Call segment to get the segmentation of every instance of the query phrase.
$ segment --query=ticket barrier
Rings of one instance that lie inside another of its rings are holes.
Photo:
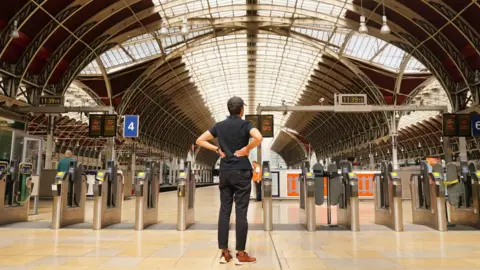
[[[19,164],[15,161],[11,161],[10,164],[1,160],[0,165],[0,225],[9,224],[19,222],[28,222],[28,215],[30,196],[32,188],[31,178],[33,167],[32,163],[23,162]]]
[[[385,225],[395,231],[399,232],[404,230],[403,221],[402,193],[400,177],[398,173],[393,171],[393,167],[391,163],[383,162],[381,164],[381,174],[374,174],[374,220],[375,224]]]
[[[300,207],[299,222],[309,231],[316,231],[316,220],[315,197],[315,179],[313,174],[310,170],[310,165],[308,161],[302,161],[302,174],[300,178],[300,201],[299,199]]]
[[[192,162],[188,161],[183,164],[184,168],[180,170],[179,175],[177,186],[178,205],[177,212],[177,231],[184,231],[191,225],[195,222],[195,188],[196,190],[195,176],[192,171],[191,167],[191,163]]]
[[[158,178],[154,177],[154,171],[158,164],[156,164],[152,161],[145,161],[145,171],[138,172],[135,178],[135,194],[136,198],[135,219],[135,230],[142,230],[146,227],[158,223],[159,214],[158,211],[158,205],[159,187]]]
[[[119,173],[115,161],[107,161],[107,171],[97,171],[95,178],[95,184],[93,185],[94,201],[94,205],[93,230],[99,230],[113,224],[121,223],[121,217],[123,205],[123,175]]]
[[[468,226],[476,228],[480,228],[479,195],[479,178],[480,172],[477,172],[477,167],[472,163],[468,164],[467,162],[460,162],[459,165],[452,163],[447,164],[446,178],[445,185],[447,189],[448,199],[448,210],[450,221],[452,224]]]
[[[352,231],[360,231],[359,218],[359,209],[358,186],[358,179],[357,175],[353,171],[353,167],[350,161],[346,161],[340,162],[341,174],[342,193],[338,204],[337,215],[337,223],[348,228]]]
[[[441,164],[435,164],[432,168],[432,172],[429,172],[427,161],[420,161],[420,174],[412,174],[410,180],[410,189],[412,196],[412,206],[413,224],[424,225],[439,231],[447,231],[447,223],[445,203],[444,171]]]
[[[52,229],[58,229],[67,226],[85,222],[85,206],[87,186],[87,179],[83,172],[83,166],[75,160],[72,160],[69,165],[69,170],[66,172],[58,172],[55,179],[55,183],[52,186],[53,205],[52,220]]]
[[[264,231],[273,231],[272,203],[272,179],[269,160],[262,163],[262,203],[263,211]]]

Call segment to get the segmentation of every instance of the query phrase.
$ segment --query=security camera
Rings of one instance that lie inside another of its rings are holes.
[[[322,98],[319,99],[319,103],[321,103],[321,105],[324,101],[326,99],[322,97]]]

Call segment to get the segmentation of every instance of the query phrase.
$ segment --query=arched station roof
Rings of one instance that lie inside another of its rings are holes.
[[[466,106],[468,93],[474,93],[473,79],[480,66],[479,3],[471,0],[363,0],[363,9],[359,0],[214,0],[119,0],[105,1],[83,0],[15,0],[0,2],[0,70],[4,95],[18,96],[17,86],[25,84],[27,101],[34,103],[34,97],[43,94],[63,94],[75,79],[90,88],[97,99],[108,105],[113,105],[119,114],[140,114],[142,120],[141,141],[180,154],[188,151],[196,136],[226,115],[225,102],[229,96],[238,95],[247,100],[249,113],[254,113],[257,104],[269,105],[294,104],[300,105],[317,104],[320,97],[330,104],[334,93],[366,93],[371,104],[403,104],[412,100],[430,76],[436,77],[450,99],[465,96],[456,110]],[[339,115],[290,113],[285,115],[275,114],[277,124],[295,130],[309,141],[316,152],[324,151],[331,144],[359,134],[372,134],[358,137],[377,137],[386,132],[387,114],[371,114]],[[362,13],[366,15],[369,35],[358,35],[359,17]],[[392,32],[389,36],[380,34],[383,12],[382,3]],[[16,20],[21,38],[10,38]],[[184,37],[180,30],[186,18],[190,32]],[[162,25],[168,26],[168,34],[161,34]],[[459,88],[466,88],[465,92],[457,93]]]

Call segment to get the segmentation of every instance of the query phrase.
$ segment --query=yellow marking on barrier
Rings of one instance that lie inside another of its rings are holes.
[[[138,175],[139,176],[141,177],[145,176],[145,173],[143,172],[139,172]]]
[[[180,172],[179,176],[181,177],[185,177],[185,172]]]
[[[354,177],[355,175],[355,173],[351,172],[347,174],[350,176],[348,177]]]
[[[65,173],[63,172],[57,172],[57,177],[63,177]]]
[[[395,177],[399,175],[395,172],[392,172],[391,175]]]
[[[311,177],[312,175],[311,171],[310,173],[309,171],[307,174],[308,177]]]
[[[182,192],[180,190],[179,194],[180,198],[182,196]]]
[[[440,173],[436,172],[433,172],[434,177],[440,177]]]
[[[269,177],[270,175],[270,173],[269,172],[265,172],[264,175],[264,176]]]
[[[480,177],[480,172],[476,172],[477,177]]]
[[[456,184],[459,182],[458,179],[453,180],[449,181],[445,180],[444,183],[445,186],[449,185]]]
[[[98,176],[103,176],[103,172],[98,172],[98,174],[97,172]]]

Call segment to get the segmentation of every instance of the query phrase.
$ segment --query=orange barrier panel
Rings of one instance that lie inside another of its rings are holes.
[[[290,197],[298,197],[300,192],[299,187],[299,178],[300,174],[296,173],[288,173],[287,176],[287,196]]]

